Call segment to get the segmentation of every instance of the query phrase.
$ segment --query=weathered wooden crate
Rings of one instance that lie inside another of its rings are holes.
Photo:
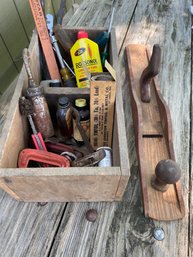
[[[112,149],[113,155],[113,167],[86,167],[76,168],[72,167],[68,168],[29,168],[21,169],[17,168],[17,160],[19,152],[27,146],[29,136],[28,125],[26,118],[22,117],[19,111],[18,100],[22,93],[28,86],[25,68],[23,67],[12,99],[5,124],[0,139],[0,187],[17,200],[36,202],[42,202],[91,201],[120,201],[123,195],[130,175],[125,126],[121,89],[119,85],[118,58],[114,30],[112,30],[111,35],[109,55],[110,55],[110,62],[117,72],[115,112],[114,116],[113,137]],[[40,83],[41,79],[40,68],[40,51],[37,34],[34,32],[29,48],[31,54],[32,64],[32,70],[36,83]],[[59,95],[67,95],[73,100],[77,94],[89,98],[89,89],[69,88],[47,88],[45,93],[49,104],[49,96],[56,97]],[[85,29],[87,30],[91,39],[95,37],[102,29]],[[69,29],[69,33],[75,38],[78,30],[83,28]]]

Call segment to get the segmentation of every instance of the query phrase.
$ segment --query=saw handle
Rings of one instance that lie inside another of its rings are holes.
[[[148,65],[144,70],[142,73],[140,80],[141,98],[142,102],[144,102],[149,103],[151,99],[150,86],[151,81],[159,72],[161,57],[161,49],[159,45],[157,44],[156,43],[153,47],[153,51]]]

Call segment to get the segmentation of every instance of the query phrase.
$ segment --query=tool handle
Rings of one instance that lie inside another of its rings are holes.
[[[161,49],[159,45],[157,44],[156,43],[153,47],[153,51],[150,59],[149,64],[144,70],[142,73],[140,80],[141,98],[142,101],[147,103],[150,102],[151,99],[150,86],[151,81],[159,72],[161,57]]]
[[[33,78],[30,66],[30,54],[28,49],[26,48],[24,48],[23,51],[23,59],[24,65],[28,76],[28,80],[29,79],[33,80]]]
[[[29,2],[36,26],[43,51],[46,61],[47,65],[50,75],[51,79],[54,80],[56,79],[61,81],[61,79],[56,61],[52,47],[50,40],[50,37],[48,33],[47,26],[44,16],[44,15],[40,1],[41,0],[29,0]]]
[[[60,70],[60,74],[61,74],[64,86],[65,87],[76,87],[76,83],[74,79],[75,78],[72,78],[70,73],[68,69],[65,67]]]
[[[170,159],[166,159],[168,160],[163,160],[159,161],[155,169],[155,175],[152,176],[151,183],[152,187],[157,190],[163,192],[167,191],[169,187],[169,184],[174,184],[178,182],[180,178],[181,174],[181,172],[180,168],[176,162]]]
[[[45,143],[48,150],[55,153],[60,154],[63,152],[67,151],[73,153],[74,153],[74,151],[72,147],[71,146],[60,143],[53,142],[51,141],[46,141]]]
[[[41,134],[39,131],[38,133],[34,134],[32,134],[32,139],[36,149],[38,150],[42,150],[47,151],[46,147]],[[48,166],[47,164],[43,164],[43,167],[48,167]]]
[[[88,139],[84,129],[82,127],[80,123],[80,116],[78,112],[75,108],[72,107],[72,113],[74,120],[75,118],[76,125],[78,129],[85,144],[89,152],[92,153],[94,152],[94,150]]]
[[[86,167],[93,166],[97,164],[99,162],[104,158],[105,158],[106,154],[104,150],[105,149],[101,149],[97,151],[87,155],[83,157],[76,160],[72,161],[71,166],[76,167]]]
[[[101,60],[103,67],[105,64],[105,60],[107,59],[108,55],[107,50],[105,51],[104,49],[104,52],[102,54],[102,60]]]
[[[99,48],[101,48],[105,46],[108,40],[108,36],[109,36],[107,31],[105,31],[101,33],[94,39],[94,42],[98,44]]]
[[[104,67],[105,61],[107,59],[108,55],[107,51],[108,51],[109,40],[112,27],[113,20],[115,11],[115,3],[116,1],[114,0],[112,4],[111,14],[110,19],[109,27],[108,28],[107,37],[108,37],[106,42],[102,56],[102,64]]]
[[[39,132],[36,134],[32,134],[32,139],[36,149],[41,150],[47,151],[46,146],[42,137],[41,133]]]

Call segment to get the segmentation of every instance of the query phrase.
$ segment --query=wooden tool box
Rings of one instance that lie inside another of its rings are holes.
[[[115,110],[114,117],[112,149],[113,161],[113,167],[83,167],[57,168],[53,167],[47,168],[33,168],[17,169],[17,163],[18,155],[21,150],[28,147],[29,136],[29,126],[26,118],[22,117],[19,111],[18,100],[28,86],[28,82],[25,68],[23,67],[18,80],[10,106],[5,124],[0,139],[0,187],[17,200],[35,202],[42,202],[91,201],[117,201],[122,199],[130,174],[125,127],[121,89],[119,83],[118,58],[114,30],[112,30],[110,40],[109,55],[111,64],[117,72]],[[49,99],[57,99],[58,95],[66,95],[73,100],[77,95],[89,99],[89,89],[69,88],[47,88],[45,92],[48,103],[50,105]],[[37,33],[34,32],[29,48],[31,55],[33,76],[37,84],[41,82],[40,65],[40,50]],[[89,29],[83,28],[88,32],[90,40],[94,38],[105,29]],[[73,29],[66,29],[69,34],[75,41],[77,32],[82,28]]]

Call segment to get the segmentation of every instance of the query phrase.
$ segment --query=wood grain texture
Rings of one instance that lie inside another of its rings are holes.
[[[148,6],[145,7],[145,15],[141,16],[141,11],[144,7],[141,1],[139,1],[128,35],[125,42],[125,46],[129,43],[140,43],[152,45],[156,43],[161,44],[162,54],[162,62],[160,70],[159,79],[162,92],[166,101],[169,105],[172,117],[174,146],[176,159],[183,171],[181,183],[182,183],[182,190],[185,201],[186,208],[188,208],[188,190],[189,176],[188,178],[189,163],[188,159],[189,153],[189,137],[190,121],[189,117],[190,95],[190,61],[189,48],[191,40],[189,28],[188,26],[190,17],[186,11],[189,4],[189,2],[183,2],[179,1],[175,2],[170,1],[166,5],[162,0],[155,3],[148,1]],[[167,249],[164,256],[188,256],[187,252],[188,246],[187,244],[188,240],[187,233],[188,215],[180,222],[168,223],[159,223],[155,222],[155,225],[161,225],[167,234],[169,242],[174,230],[176,231],[179,237],[172,242],[177,245],[172,248],[177,250],[172,250],[165,240],[163,243],[161,249]],[[161,256],[165,253],[157,251],[157,255],[156,254],[156,249],[160,249],[159,244],[155,243],[153,248],[155,253],[150,256]],[[171,51],[171,49],[178,49],[178,51]],[[138,254],[140,257],[143,253]],[[151,13],[151,8],[154,9]]]
[[[190,184],[189,192],[190,194],[190,209],[189,230],[190,234],[189,243],[189,256],[193,257],[193,231],[192,227],[193,221],[193,195],[192,188],[193,184],[191,179]],[[193,123],[191,124],[190,135],[191,144],[190,147],[190,170],[189,168],[190,173],[190,177],[192,177],[193,175]],[[193,91],[192,89],[191,96],[190,113],[190,118],[192,122],[193,120]],[[193,70],[192,71],[193,73]]]
[[[38,206],[37,203],[29,203],[19,202],[10,197],[0,189],[0,223],[1,229],[0,234],[1,256],[18,256],[22,257],[31,256],[48,256],[52,243],[54,237],[57,231],[60,221],[65,209],[66,203],[50,203],[45,206]],[[16,108],[11,102],[12,96],[14,100],[22,92],[13,92],[17,79],[6,91],[0,100],[1,104],[0,109],[0,118],[1,144],[0,151],[2,151],[2,147],[4,143],[4,136],[9,132],[5,128],[10,126],[10,121],[12,118],[13,112],[8,112],[8,109],[10,102],[12,110]],[[33,73],[37,83],[40,79],[36,71],[39,68],[37,64],[33,64]],[[33,41],[31,45],[35,45]],[[17,82],[20,83],[21,79]],[[25,73],[24,69],[22,72]],[[35,49],[36,53],[37,49]]]
[[[36,203],[32,203],[16,202],[13,198],[9,197],[0,189],[0,219],[1,229],[0,234],[1,256],[16,256],[18,257],[35,256],[39,257],[44,256],[48,256],[49,251],[52,245],[52,241],[54,236],[56,232],[62,216],[65,209],[65,203],[61,204],[53,203],[49,203],[45,206],[41,206]]]
[[[99,203],[69,204],[64,217],[61,222],[59,230],[52,246],[52,251],[48,254],[44,252],[45,247],[44,240],[39,240],[43,232],[51,233],[43,230],[34,231],[34,226],[25,237],[26,244],[22,243],[17,246],[17,241],[8,242],[6,256],[32,256],[34,250],[38,248],[36,256],[63,257],[61,256],[108,257],[137,256],[176,257],[193,256],[192,251],[193,247],[192,232],[192,193],[190,201],[191,206],[190,211],[191,215],[189,224],[188,215],[181,221],[169,222],[154,222],[150,219],[144,218],[142,207],[137,165],[136,158],[128,89],[128,75],[125,67],[127,67],[124,48],[129,43],[139,43],[152,45],[159,42],[162,48],[162,63],[159,78],[162,93],[170,107],[173,125],[175,154],[177,160],[184,171],[181,180],[186,207],[188,213],[188,195],[190,191],[188,174],[191,169],[189,165],[189,156],[192,160],[193,152],[189,152],[190,126],[190,112],[193,108],[190,104],[191,70],[190,50],[191,40],[190,30],[191,24],[191,17],[189,13],[190,0],[165,1],[161,0],[155,1],[151,0],[145,1],[139,0],[127,36],[124,31],[120,33],[121,38],[118,44],[121,46],[126,35],[126,40],[119,57],[121,76],[121,83],[123,90],[125,113],[128,141],[130,163],[132,167],[130,180],[123,201],[119,203]],[[5,217],[2,224],[7,227],[1,238],[1,242],[7,242],[10,232],[16,234],[16,240],[19,236],[18,232],[23,225],[17,226],[14,219],[9,220],[10,210],[19,203],[8,205],[6,201],[3,215]],[[129,24],[135,5],[131,7],[134,1],[118,1],[122,8],[124,15],[119,16],[115,12],[116,23],[122,18],[122,25]],[[85,212],[90,208],[98,209],[99,217],[95,223],[88,223],[85,219]],[[156,241],[152,236],[152,232],[156,225],[165,229],[165,239],[161,242]],[[80,7],[75,14],[78,21],[78,11],[80,20],[87,19],[84,15],[84,8],[91,8],[92,3],[85,1],[89,6]],[[42,221],[37,214],[36,227],[49,226],[45,216]],[[74,18],[67,14],[65,23]],[[37,210],[33,210],[31,215],[36,215]],[[25,251],[24,246],[27,245],[29,253]],[[188,235],[189,231],[191,235],[190,245]],[[101,8],[99,14],[106,11]],[[106,20],[107,16],[101,24],[102,27]],[[12,199],[6,196],[7,201]],[[34,235],[30,243],[31,235]],[[20,249],[20,255],[18,255],[18,249]],[[34,240],[39,243],[34,244]],[[4,193],[1,198],[5,197]]]
[[[107,146],[112,148],[113,123],[114,115],[114,111],[116,91],[116,83],[112,81],[91,81],[90,88],[90,137],[91,145],[96,149],[99,147]]]
[[[72,17],[73,11],[74,10],[70,9],[65,16],[62,23],[63,27],[70,26],[81,26],[94,28],[95,27],[104,27],[108,28],[110,19],[111,7],[112,1],[96,0],[83,0],[80,6],[76,11]],[[137,3],[137,0],[130,1],[126,0],[115,1],[115,8],[116,8],[113,21],[113,26],[116,26],[116,30],[117,46],[119,52],[121,47],[127,30],[134,10]]]
[[[128,63],[129,83],[131,99],[131,105],[135,131],[135,137],[138,159],[140,170],[140,175],[143,198],[144,214],[149,217],[158,220],[166,221],[170,220],[181,219],[184,215],[184,206],[179,183],[173,185],[164,193],[158,191],[152,188],[151,183],[151,179],[155,172],[156,165],[162,160],[172,159],[175,162],[175,156],[173,150],[172,127],[169,109],[162,97],[158,83],[153,79],[150,84],[150,91],[151,101],[148,103],[144,103],[141,99],[141,86],[140,82],[141,74],[147,66],[148,62],[147,50],[145,45],[134,44],[130,44],[126,46],[127,59]]]
[[[126,125],[127,129],[130,163],[135,165],[136,160],[133,136],[132,124],[128,88],[128,76],[125,70],[126,65],[125,52],[124,46],[130,43],[152,44],[160,42],[162,50],[162,62],[159,77],[161,87],[161,91],[170,107],[172,119],[174,136],[174,147],[177,161],[183,169],[182,180],[181,178],[183,196],[184,196],[186,208],[188,208],[189,160],[189,146],[190,124],[189,114],[190,102],[190,44],[191,40],[190,29],[190,16],[188,12],[190,1],[171,1],[167,2],[159,0],[155,2],[150,0],[146,2],[139,0],[128,32],[121,52],[119,57],[125,110]],[[182,221],[168,222],[154,222],[150,219],[144,218],[142,211],[140,189],[138,181],[137,169],[132,167],[130,180],[126,191],[124,200],[116,204],[110,204],[109,210],[106,203],[100,213],[101,215],[97,224],[92,224],[90,229],[82,225],[83,220],[79,219],[79,210],[85,206],[69,205],[70,208],[66,214],[68,218],[64,219],[52,252],[50,256],[63,256],[67,255],[74,256],[138,256],[157,256],[162,257],[188,256],[188,213]],[[156,241],[152,236],[152,229],[157,226],[162,227],[165,231],[165,240],[161,242]],[[94,205],[93,207],[97,209],[99,205]],[[103,217],[108,216],[108,221]],[[79,19],[85,19],[81,15]],[[78,21],[78,10],[76,13]]]
[[[116,106],[117,110],[114,123],[121,123],[114,126],[112,121],[114,113],[114,105],[108,103],[111,110],[107,116],[107,121],[110,126],[107,136],[110,140],[112,135],[112,129],[117,142],[113,144],[113,155],[115,152],[113,167],[105,168],[82,168],[76,169],[71,167],[68,169],[51,169],[60,173],[53,173],[49,170],[43,169],[43,175],[39,174],[39,170],[34,168],[26,169],[23,174],[21,169],[17,169],[17,163],[19,152],[27,146],[29,138],[27,123],[26,119],[20,115],[18,103],[18,99],[27,86],[27,76],[24,68],[23,68],[18,80],[12,101],[12,105],[9,111],[9,116],[4,128],[5,133],[0,140],[2,140],[2,145],[0,163],[0,183],[3,189],[18,199],[26,201],[40,201],[44,202],[51,201],[65,202],[68,201],[72,202],[81,201],[106,201],[121,200],[130,174],[128,161],[125,128],[119,125],[124,124],[122,100],[122,96],[119,88],[119,93],[116,97],[117,102]],[[63,88],[57,89],[52,96],[49,92],[53,93],[54,89],[45,88],[45,91],[49,107],[55,116],[57,107],[58,95],[63,94],[70,93],[69,96],[73,103],[76,97],[76,93],[80,93],[80,89],[76,88],[75,89]],[[32,39],[30,47],[31,59],[31,65],[33,76],[38,85],[40,78],[38,42],[36,33],[34,33]],[[109,81],[107,86],[112,88],[109,95],[112,99],[107,100],[114,103],[116,91],[115,88],[115,83]],[[89,90],[82,90],[81,95],[87,94],[87,99],[89,96]],[[112,53],[112,62],[117,62],[114,58],[114,53]],[[70,33],[76,35],[76,31],[72,29]],[[121,145],[125,151],[120,153]],[[106,98],[105,100],[104,110],[106,110]],[[115,49],[112,42],[110,47]],[[118,139],[121,138],[121,144]],[[108,141],[110,146],[111,140]],[[8,168],[12,168],[11,172]],[[99,84],[96,81],[94,84]],[[19,137],[14,136],[19,134]],[[44,188],[43,192],[40,190]],[[38,173],[39,177],[36,176]]]
[[[141,169],[147,173],[144,176],[146,181],[147,193],[147,198],[144,200],[148,201],[143,203],[146,207],[147,215],[148,216],[157,220],[172,220],[179,219],[183,218],[184,214],[184,208],[180,209],[180,205],[176,191],[176,186],[170,185],[168,189],[165,193],[160,192],[153,189],[150,183],[152,175],[155,173],[155,168],[158,162],[162,160],[168,159],[169,154],[167,148],[167,144],[164,138],[143,138],[144,154],[144,161],[142,165],[145,164]]]
[[[3,95],[0,99],[0,104],[1,102],[0,109],[0,132],[1,134],[4,123],[6,119],[6,115],[9,108],[9,107],[8,103],[10,102],[13,95],[18,78],[17,76],[15,79],[6,90]]]
[[[15,150],[17,147],[18,151],[23,148],[21,147],[25,146],[25,144],[26,138],[24,133],[20,134],[22,130],[22,123],[24,126],[24,130],[26,127],[25,123],[23,124],[21,120],[22,119],[20,114],[19,113],[19,108],[16,104],[22,92],[22,88],[23,88],[27,87],[27,83],[26,72],[24,68],[24,66],[18,78],[17,85],[16,84],[17,89],[14,93],[11,99],[11,103],[9,107],[9,109],[6,115],[6,119],[3,125],[0,140],[1,149],[0,147],[1,162],[2,168],[4,165],[8,165],[8,167],[15,167],[17,162],[17,159],[15,155]],[[29,49],[34,51],[34,58],[39,58],[37,38],[35,36],[33,41],[32,39]],[[34,77],[34,78],[37,83],[40,79],[37,71],[39,67],[38,63],[33,63],[32,66],[32,70]],[[17,133],[18,137],[15,137],[14,131],[15,133],[17,130]],[[17,123],[12,126],[12,122],[16,121],[15,122]],[[9,157],[12,155],[13,159]],[[10,132],[10,137],[8,137],[8,136]],[[25,80],[22,79],[25,78]]]
[[[0,34],[0,54],[1,58],[0,67],[0,95],[2,95],[5,91],[7,87],[7,85],[9,85],[17,74],[18,74],[18,72],[17,68],[13,62],[12,58],[10,55],[9,51],[7,50],[5,42],[4,42],[2,37]]]
[[[129,171],[129,164],[127,150],[125,144],[125,130],[122,124],[125,124],[124,117],[122,96],[121,85],[119,85],[119,79],[116,83],[116,96],[117,100],[115,104],[116,104],[116,108],[115,115],[114,120],[117,121],[113,133],[113,155],[116,156],[116,163],[121,163],[121,170],[122,174],[117,193],[117,199],[120,199],[128,181]],[[115,38],[115,30],[116,29],[112,28],[111,33],[111,40],[109,46],[109,60],[111,64],[117,72],[119,78],[118,52],[117,46],[117,42]],[[59,33],[63,31],[60,26],[59,28],[58,26],[57,31],[60,41],[67,51],[69,50],[69,44],[64,43],[70,41],[71,45],[76,39],[76,33],[74,33],[78,30],[78,26],[74,29],[71,27],[64,28],[66,29],[64,30],[70,33]],[[96,35],[96,32],[94,28],[85,27],[81,27],[89,32],[89,38],[94,39]],[[97,33],[104,30],[104,28],[97,27]],[[117,138],[116,131],[123,136]],[[118,154],[121,149],[125,149],[121,151],[121,155]],[[69,40],[65,40],[66,37]],[[127,20],[127,16],[125,19]]]
[[[81,169],[76,167],[72,167],[70,168],[50,168],[36,169],[32,168],[18,169],[0,169],[0,184],[5,189],[11,190],[14,193],[11,193],[12,196],[16,195],[20,200],[32,202],[59,202],[100,201],[114,201],[119,183],[121,172],[119,167],[112,167],[110,170],[106,167],[94,168],[96,167],[85,167]]]

